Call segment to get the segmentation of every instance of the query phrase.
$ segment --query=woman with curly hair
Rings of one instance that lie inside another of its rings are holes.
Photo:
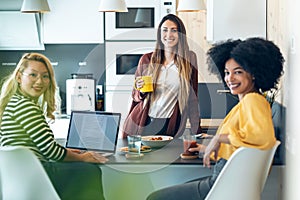
[[[211,158],[216,161],[213,170],[212,176],[206,177],[180,185],[167,188],[152,193],[147,200],[190,199],[204,199],[227,161],[234,152],[240,147],[250,147],[265,150],[270,149],[275,145],[276,139],[275,137],[270,105],[262,93],[272,89],[277,89],[277,85],[280,77],[283,73],[283,67],[284,59],[279,49],[273,42],[258,38],[250,38],[243,41],[239,40],[230,40],[216,44],[208,51],[208,63],[210,71],[218,75],[227,85],[231,93],[238,96],[239,102],[227,115],[219,127],[216,134],[207,146],[197,144],[197,148],[189,148],[190,152],[199,151],[204,152],[203,161],[204,166],[210,167]]]
[[[186,30],[184,25],[180,18],[172,14],[167,14],[161,21],[158,27],[156,44],[154,52],[148,53],[143,55],[140,60],[135,75],[136,79],[134,88],[132,92],[133,101],[130,110],[123,127],[123,137],[134,134],[153,134],[166,135],[178,137],[184,132],[188,117],[191,125],[191,130],[193,134],[200,133],[200,123],[197,93],[198,87],[198,79],[197,58],[195,53],[189,50],[186,34]],[[143,87],[144,83],[140,76],[152,76],[154,84],[154,88],[153,92],[147,92],[143,93],[139,89]]]
[[[102,184],[102,174],[101,170],[97,164],[90,163],[104,163],[108,160],[99,154],[92,152],[81,152],[64,148],[55,141],[54,136],[46,120],[45,116],[51,119],[55,118],[53,114],[55,107],[55,98],[56,82],[53,68],[48,58],[41,54],[37,53],[27,53],[23,55],[13,73],[7,78],[2,87],[0,97],[0,146],[24,146],[29,148],[39,158],[61,199],[104,199]]]

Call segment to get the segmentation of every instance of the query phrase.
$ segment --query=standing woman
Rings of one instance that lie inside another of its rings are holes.
[[[54,136],[46,120],[45,116],[51,119],[55,119],[53,113],[55,109],[55,95],[56,83],[53,68],[48,58],[41,54],[37,53],[28,53],[23,55],[14,71],[3,84],[0,96],[0,123],[1,127],[0,138],[0,142],[1,146],[24,146],[32,150],[42,163],[59,195],[63,199],[104,199],[102,185],[102,177],[101,170],[98,165],[88,163],[103,163],[108,160],[99,154],[88,152],[83,153],[65,148],[61,146],[54,140]],[[81,161],[79,162],[63,162],[61,161]]]
[[[189,118],[191,127],[192,134],[200,133],[200,122],[197,93],[198,87],[198,74],[196,54],[190,50],[187,42],[186,31],[184,24],[177,16],[170,14],[161,19],[157,32],[157,37],[156,46],[154,52],[148,53],[143,55],[140,60],[135,75],[135,87],[132,92],[133,101],[130,110],[123,127],[123,139],[128,135],[136,134],[147,135],[165,135],[178,137],[182,135],[186,126],[187,119]],[[154,88],[153,92],[149,92],[143,93],[138,90],[143,87],[144,81],[140,78],[147,75],[153,78]]]

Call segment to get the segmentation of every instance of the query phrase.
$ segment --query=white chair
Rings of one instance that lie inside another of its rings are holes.
[[[277,148],[280,144],[280,141],[277,141],[273,148],[269,150],[260,150],[253,148],[248,148],[242,147],[236,150],[227,162],[218,177],[213,186],[207,195],[205,200],[219,200],[223,199],[238,200],[260,200],[263,189],[270,170],[275,152]]]
[[[41,163],[31,150],[25,147],[12,147],[6,146],[0,148],[0,180],[1,186],[0,190],[1,194],[0,199],[7,200],[58,200],[60,199],[49,178]]]

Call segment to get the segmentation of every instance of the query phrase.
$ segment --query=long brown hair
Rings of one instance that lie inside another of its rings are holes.
[[[189,47],[187,40],[185,27],[181,19],[175,15],[169,14],[164,17],[159,24],[157,31],[157,35],[156,46],[154,51],[152,55],[148,70],[148,74],[152,74],[154,83],[157,81],[162,65],[165,60],[165,52],[164,45],[161,40],[161,29],[162,25],[165,21],[169,20],[175,23],[177,27],[177,30],[179,34],[179,38],[175,54],[174,62],[178,67],[180,83],[180,89],[178,98],[180,111],[182,112],[187,103],[190,91],[190,82],[191,78],[192,68],[190,64]],[[154,94],[151,94],[151,100],[152,102],[155,98]],[[154,84],[154,91],[156,87]]]

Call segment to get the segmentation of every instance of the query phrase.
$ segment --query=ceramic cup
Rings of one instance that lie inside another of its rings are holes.
[[[144,85],[143,87],[138,89],[140,92],[145,92],[143,93],[148,92],[153,92],[153,81],[152,76],[142,76],[141,79],[143,79],[145,84]],[[135,86],[136,90],[137,89],[136,87],[136,83]],[[136,80],[138,80],[137,78]]]

